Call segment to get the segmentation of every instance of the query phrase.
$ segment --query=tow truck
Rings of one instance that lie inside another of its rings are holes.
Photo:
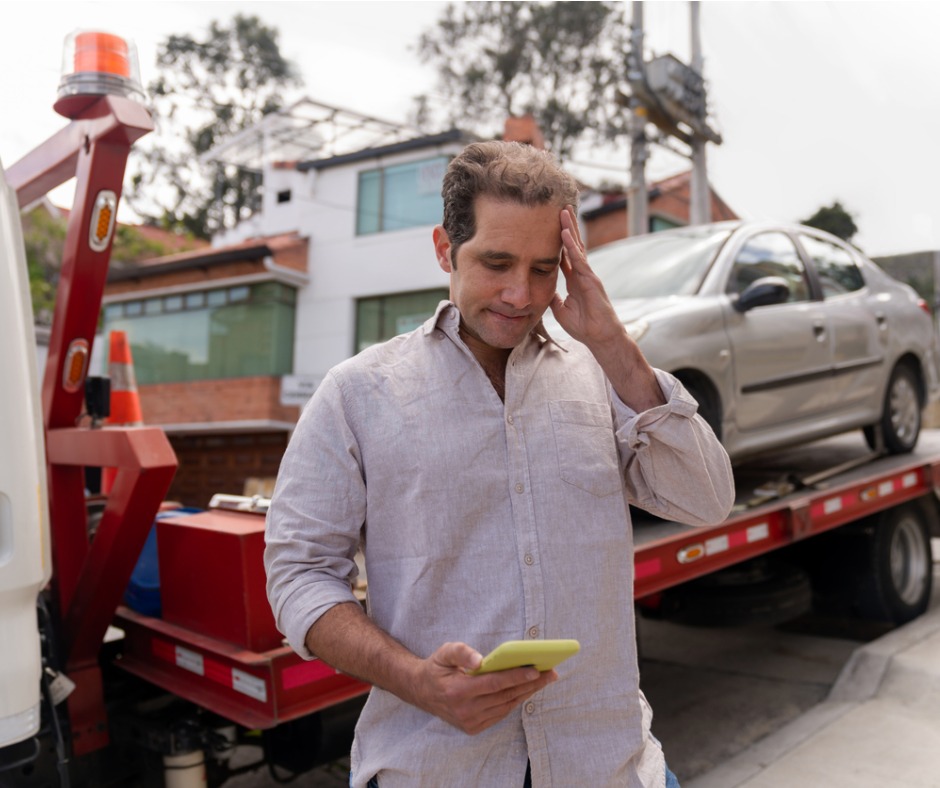
[[[55,107],[69,124],[0,174],[0,263],[7,286],[0,291],[0,435],[4,449],[0,466],[0,786],[220,786],[242,772],[268,767],[279,782],[345,754],[367,686],[317,660],[303,661],[280,638],[265,597],[262,561],[265,499],[219,495],[207,511],[162,510],[178,461],[159,427],[107,425],[107,382],[88,375],[126,162],[132,144],[153,128],[139,88],[132,45],[108,33],[77,32]],[[786,620],[816,604],[841,615],[873,617],[898,625],[924,612],[931,594],[931,536],[939,536],[940,432],[925,430],[915,453],[888,457],[870,452],[858,434],[789,450],[735,469],[739,503],[725,523],[702,529],[638,516],[635,526],[635,600],[644,613],[704,624]],[[46,364],[40,387],[19,210],[73,177],[75,184]],[[159,559],[159,610],[125,604],[126,592],[149,535],[154,528]],[[85,468],[117,469],[100,517],[90,517]],[[238,767],[230,762],[234,746],[257,746],[258,758]]]

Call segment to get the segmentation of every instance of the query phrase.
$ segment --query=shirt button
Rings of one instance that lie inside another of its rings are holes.
[[[532,555],[530,554],[525,554],[524,559],[525,564],[526,564],[530,566],[534,564],[534,559]]]
[[[534,713],[535,709],[535,704],[532,702],[527,702],[525,706],[525,712],[530,715]]]
[[[515,486],[515,492],[520,493],[524,492],[524,485],[521,483],[517,483]]]
[[[508,423],[511,425],[514,423],[514,419],[512,415],[509,415],[507,418]]]
[[[533,626],[528,630],[528,634],[530,638],[534,639],[538,637],[539,633],[539,629],[537,626]]]

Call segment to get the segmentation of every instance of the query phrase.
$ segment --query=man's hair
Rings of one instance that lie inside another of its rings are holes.
[[[451,243],[451,262],[456,266],[457,248],[475,235],[475,201],[477,197],[485,196],[530,207],[554,204],[561,210],[566,205],[577,206],[579,190],[576,180],[559,167],[548,152],[517,142],[490,141],[470,144],[451,162],[444,177],[442,190],[443,204],[443,227]]]

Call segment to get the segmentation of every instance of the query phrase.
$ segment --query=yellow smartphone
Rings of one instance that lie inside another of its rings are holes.
[[[504,642],[484,657],[482,664],[476,671],[469,671],[469,675],[476,675],[526,666],[533,666],[541,672],[549,670],[580,651],[580,642],[574,639],[555,639],[551,640],[514,640]]]

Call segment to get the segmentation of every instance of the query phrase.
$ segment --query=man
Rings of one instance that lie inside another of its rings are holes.
[[[444,219],[432,234],[438,263],[450,277],[450,298],[422,328],[365,351],[331,370],[302,415],[284,459],[268,518],[266,561],[269,594],[276,618],[294,648],[375,685],[359,720],[353,749],[351,785],[408,786],[638,786],[663,786],[668,774],[660,746],[650,734],[651,711],[639,689],[632,596],[633,550],[628,503],[692,524],[719,523],[733,504],[733,484],[727,456],[677,380],[651,368],[625,331],[585,257],[576,221],[577,185],[543,153],[519,143],[470,144],[449,166],[443,185]],[[554,670],[541,673],[529,667],[471,677],[484,654],[506,639],[578,638],[582,651]],[[368,575],[368,617],[350,590],[361,545]],[[574,341],[552,341],[540,321],[547,308]],[[559,269],[568,287],[564,300],[555,293]]]

